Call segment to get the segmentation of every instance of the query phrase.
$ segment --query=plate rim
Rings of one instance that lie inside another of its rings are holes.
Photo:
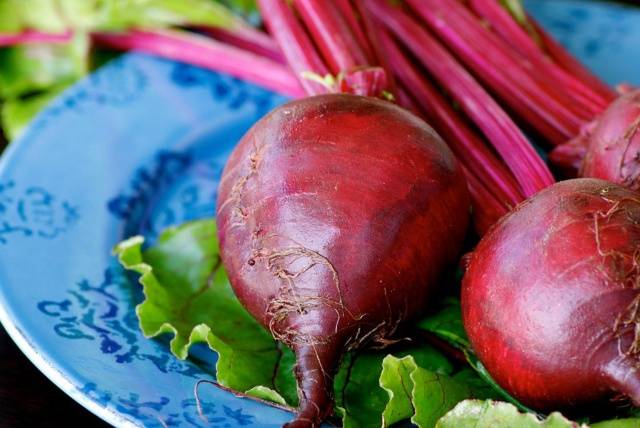
[[[25,335],[14,323],[11,318],[2,301],[0,301],[0,322],[9,336],[17,346],[35,367],[54,384],[72,399],[89,411],[111,425],[121,427],[136,427],[140,426],[125,417],[120,413],[110,407],[101,405],[86,394],[82,393],[73,382],[69,379],[38,351]]]

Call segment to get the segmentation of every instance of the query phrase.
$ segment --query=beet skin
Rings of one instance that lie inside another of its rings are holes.
[[[364,97],[334,94],[303,99],[283,105],[258,122],[236,147],[225,168],[219,191],[217,218],[222,258],[239,301],[278,339],[294,349],[300,401],[298,417],[290,426],[303,427],[317,426],[332,410],[333,376],[343,352],[371,343],[383,346],[401,322],[423,311],[441,273],[458,257],[469,219],[469,199],[463,175],[451,151],[430,127],[416,117],[391,103]]]
[[[577,179],[558,183],[524,202],[498,222],[483,238],[472,256],[463,281],[462,299],[463,321],[473,347],[479,358],[497,382],[525,404],[541,410],[575,407],[619,394],[629,397],[635,405],[640,405],[640,223],[640,195],[624,187],[597,179]]]

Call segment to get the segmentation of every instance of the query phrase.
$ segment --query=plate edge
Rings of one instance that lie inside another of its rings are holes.
[[[4,305],[0,301],[0,323],[5,329],[12,340],[36,368],[67,395],[92,413],[111,425],[119,427],[139,427],[137,425],[113,410],[103,406],[91,399],[85,394],[81,392],[78,388],[57,369],[40,353],[32,346],[26,337],[12,321]]]

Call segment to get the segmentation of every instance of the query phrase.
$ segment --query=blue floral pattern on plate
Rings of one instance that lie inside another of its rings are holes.
[[[117,59],[63,94],[32,123],[26,134],[3,155],[0,168],[0,319],[24,352],[49,377],[79,402],[112,424],[120,426],[222,427],[279,426],[291,417],[285,412],[264,406],[203,384],[200,390],[202,413],[198,411],[193,389],[197,379],[213,380],[215,355],[203,347],[196,347],[188,361],[180,361],[169,353],[166,338],[146,340],[139,330],[134,310],[142,295],[135,279],[124,273],[110,255],[111,248],[122,238],[142,233],[151,242],[163,228],[189,220],[213,215],[218,181],[229,151],[254,122],[286,99],[246,82],[186,65],[134,53]],[[640,55],[636,54],[640,13],[621,13],[624,9],[569,0],[528,0],[529,9],[567,45],[611,81],[639,78]],[[621,74],[609,65],[622,62],[627,74]],[[607,37],[595,37],[606,29]]]
[[[63,233],[79,220],[79,214],[77,208],[71,203],[64,200],[58,201],[56,197],[43,187],[33,186],[22,188],[12,180],[0,183],[0,245],[9,243],[10,235],[16,234],[29,237],[34,236],[46,239],[55,239],[59,234]]]

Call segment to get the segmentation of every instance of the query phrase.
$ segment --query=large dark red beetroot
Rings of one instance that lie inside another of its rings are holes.
[[[557,147],[551,154],[551,160],[560,167],[570,171],[572,168],[578,171],[579,176],[604,179],[621,184],[636,190],[640,190],[640,89],[631,91],[621,96],[614,102],[593,122],[586,126],[578,137],[566,144]]]
[[[246,135],[233,152],[224,170],[218,200],[217,218],[222,257],[235,292],[243,304],[272,334],[295,350],[300,406],[295,426],[315,426],[332,411],[333,374],[344,351],[370,343],[384,344],[401,322],[422,312],[442,270],[454,261],[461,248],[469,217],[469,200],[463,175],[451,151],[430,127],[415,116],[388,102],[350,95],[324,95],[287,103],[258,122]]]
[[[558,183],[524,202],[497,223],[483,238],[471,257],[470,264],[463,281],[462,299],[463,321],[473,347],[481,361],[499,384],[525,404],[541,409],[576,406],[621,393],[640,406],[640,214],[640,195],[624,187],[595,179],[577,179]]]

